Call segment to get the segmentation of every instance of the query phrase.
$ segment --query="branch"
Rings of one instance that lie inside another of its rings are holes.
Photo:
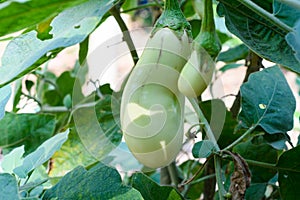
[[[133,42],[127,27],[120,14],[119,8],[118,10],[115,5],[113,8],[111,8],[110,12],[114,17],[119,25],[120,28],[123,34],[123,38],[125,42],[126,42],[131,54],[132,58],[134,62],[134,64],[136,64],[139,58]]]

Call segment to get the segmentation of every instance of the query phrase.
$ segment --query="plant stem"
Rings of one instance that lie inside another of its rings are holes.
[[[267,163],[258,161],[251,160],[245,159],[245,160],[249,165],[253,165],[265,168],[273,169],[277,169],[276,165],[274,164]]]
[[[256,128],[257,124],[256,124],[252,126],[245,132],[245,133],[232,143],[223,149],[224,150],[228,150],[235,146],[237,144],[241,141],[247,136]]]
[[[212,0],[204,0],[204,12],[203,21],[201,23],[201,30],[199,31],[206,32],[211,32],[211,33],[215,32],[215,24],[213,15],[213,9]]]
[[[202,124],[203,123],[204,124],[204,128],[206,132],[206,134],[210,141],[214,143],[216,151],[220,151],[220,149],[215,138],[213,133],[208,122],[203,113],[199,107],[198,102],[196,98],[188,98],[198,116]],[[221,163],[221,159],[219,156],[215,155],[214,158],[215,164],[215,168],[216,180],[218,185],[219,193],[219,199],[222,200],[224,199],[224,196],[226,193],[223,183],[222,178]]]
[[[191,182],[190,184],[192,185],[209,179],[215,178],[216,174],[211,174],[206,176],[205,176]]]
[[[188,98],[193,107],[199,118],[201,123],[203,123],[205,132],[210,141],[212,141],[214,143],[216,151],[220,151],[220,149],[218,145],[214,135],[207,120],[199,107],[198,103],[196,98]]]
[[[160,184],[163,185],[169,185],[171,182],[170,176],[169,174],[168,167],[164,167],[160,169]]]
[[[132,58],[134,62],[134,64],[136,64],[139,58],[133,42],[127,27],[120,14],[119,8],[118,10],[115,5],[113,8],[111,8],[110,12],[114,17],[119,25],[120,28],[123,34],[123,38],[125,42],[126,42],[131,54]]]
[[[222,178],[222,177],[221,160],[219,156],[217,155],[215,155],[214,158],[215,163],[213,164],[215,164],[215,168],[216,180],[218,187],[219,200],[223,200],[225,199],[224,197],[226,193],[223,183]]]
[[[275,25],[280,28],[286,32],[292,32],[293,30],[292,28],[281,21],[272,14],[262,8],[250,0],[236,0],[238,1],[245,6],[254,12],[261,17]],[[220,0],[223,1],[225,0]]]
[[[167,166],[168,171],[172,182],[175,186],[177,188],[179,183],[178,174],[175,162],[172,162],[171,164]]]

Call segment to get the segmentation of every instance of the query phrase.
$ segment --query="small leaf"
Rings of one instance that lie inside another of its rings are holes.
[[[244,44],[240,44],[240,45],[234,47],[227,50],[228,51],[222,52],[220,53],[217,58],[217,61],[222,61],[228,63],[233,62],[237,62],[235,61],[241,60],[246,58],[249,52],[249,48]]]
[[[16,148],[12,150],[9,154],[5,155],[3,159],[0,164],[1,164],[1,168],[2,168],[4,172],[12,174],[14,169],[18,166],[20,166],[23,162],[23,154],[25,153],[24,146],[24,145],[21,146]]]
[[[26,80],[25,83],[26,89],[30,94],[30,91],[31,89],[34,84],[34,82],[30,80]]]
[[[24,158],[23,163],[22,165],[14,169],[14,173],[18,175],[21,178],[26,178],[29,172],[41,165],[50,159],[53,154],[59,149],[60,149],[63,143],[67,140],[68,136],[69,130],[66,131],[58,134],[54,136],[46,141],[33,152]]]
[[[20,78],[18,81],[17,79],[14,83],[15,85],[14,89],[15,93],[14,91],[13,104],[13,112],[16,113],[18,113],[16,112],[20,109],[17,107],[21,98],[22,92],[22,81]]]
[[[72,106],[72,101],[71,96],[72,95],[68,94],[64,97],[63,102],[63,104],[65,107],[70,109]]]
[[[14,147],[22,145],[25,145],[25,150],[26,154],[30,153],[40,145],[40,144],[53,135],[55,127],[55,120],[54,116],[50,115],[42,114],[21,114],[7,113],[4,118],[0,122],[0,146],[9,150]]]
[[[5,113],[5,107],[10,97],[11,93],[11,88],[8,84],[8,86],[6,86],[2,88],[0,88],[0,120],[4,117]]]
[[[176,200],[174,199],[178,200],[182,199],[183,200],[183,198],[173,187],[169,186],[161,186],[156,183],[150,179],[150,178],[145,175],[141,173],[136,173],[132,175],[131,181],[131,185],[140,192],[145,200]]]
[[[18,191],[17,180],[11,175],[7,173],[2,173],[4,174],[0,174],[0,199],[3,200],[17,200],[21,199],[19,197]]]
[[[206,158],[210,156],[213,151],[214,151],[215,147],[214,143],[209,140],[203,140],[198,142],[193,146],[192,153],[195,158]]]
[[[230,63],[232,64],[227,64],[223,66],[223,67],[219,69],[219,71],[224,72],[228,70],[237,68],[244,65],[236,63]]]
[[[136,190],[130,187],[123,185],[121,178],[118,172],[114,169],[99,163],[99,164],[87,171],[86,169],[81,166],[76,168],[67,174],[54,186],[46,191],[43,199],[48,200],[57,198],[58,199],[74,199],[78,200],[93,199],[120,199],[141,200],[143,199],[140,193]]]
[[[231,176],[230,178],[231,182],[229,190],[232,196],[232,200],[237,200],[244,199],[245,193],[246,193],[246,189],[250,186],[251,180],[251,174],[248,165],[244,159],[238,154],[227,151],[226,153],[230,155],[233,159],[234,163],[234,171]]]
[[[299,189],[300,187],[300,162],[299,158],[300,154],[300,146],[298,146],[294,148],[284,152],[279,158],[277,165],[278,171],[279,171],[279,175],[278,180],[280,188],[280,192],[282,199],[287,200],[293,200],[298,199],[299,195],[298,187]]]
[[[275,66],[266,69],[262,71],[251,74],[248,81],[241,86],[242,110],[238,117],[241,122],[243,126],[248,128],[257,125],[263,128],[266,132],[270,134],[281,133],[285,133],[293,128],[293,120],[296,103],[292,92],[284,76],[279,67]]]

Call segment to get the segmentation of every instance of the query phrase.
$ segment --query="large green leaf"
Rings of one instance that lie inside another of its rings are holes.
[[[10,97],[11,93],[11,88],[8,84],[8,86],[6,86],[2,88],[0,88],[0,120],[4,117],[5,113],[5,107]]]
[[[280,157],[277,164],[279,175],[278,179],[280,188],[280,192],[282,199],[287,200],[294,200],[299,198],[300,178],[300,159],[299,161],[300,153],[300,146],[296,147],[283,153]]]
[[[7,173],[2,173],[4,174],[0,174],[0,199],[3,200],[16,200],[20,199],[18,192],[17,180],[12,175]]]
[[[52,17],[68,7],[73,6],[87,0],[69,0],[65,1],[55,0],[48,1],[34,0],[28,1],[17,1],[19,2],[13,1],[7,2],[0,4],[0,36],[1,36],[24,29],[37,24],[47,18]]]
[[[236,152],[242,156],[243,158],[262,162],[275,164],[277,160],[277,151],[269,145],[265,143],[264,142],[262,138],[263,137],[256,137],[249,141],[241,143],[234,147],[233,151]],[[251,174],[252,174],[251,182],[254,183],[265,183],[269,181],[276,173],[276,170],[254,166],[250,165]]]
[[[140,192],[145,200],[179,200],[184,198],[172,187],[168,186],[160,186],[148,177],[145,175],[141,173],[134,173],[132,177],[131,182],[132,186]]]
[[[95,0],[91,0],[77,6],[67,9],[54,18],[50,25],[52,28],[49,34],[51,34],[52,38],[43,41],[37,38],[37,32],[34,30],[24,34],[12,40],[7,46],[2,58],[2,65],[0,68],[0,76],[2,77],[0,81],[0,87],[16,79],[37,67],[35,64],[36,62],[40,63],[50,58],[51,55],[45,56],[48,52],[59,48],[66,47],[82,42],[95,28],[99,23],[104,15],[114,4],[115,0],[105,0],[101,1]]]
[[[54,186],[50,189],[46,191],[43,199],[45,200],[57,198],[58,199],[74,199],[78,200],[93,199],[103,199],[107,200],[112,199],[118,200],[116,199],[127,200],[127,199],[134,200],[139,200],[143,199],[140,193],[134,189],[128,186],[123,185],[121,178],[118,172],[114,169],[100,163],[88,171],[81,166],[76,168],[67,174]]]
[[[54,132],[55,126],[55,120],[54,116],[50,115],[42,114],[22,114],[6,113],[5,117],[0,121],[0,147],[10,149],[17,146],[25,145],[25,150],[27,154],[31,152],[35,149],[43,142],[52,136]]]
[[[285,37],[288,32],[280,28],[275,24],[272,23],[261,17],[248,8],[240,4],[238,0],[220,0],[218,7],[218,14],[221,16],[225,16],[226,25],[228,29],[245,43],[248,47],[261,56],[276,63],[282,64],[291,70],[300,73],[300,62],[294,57],[294,53],[291,47],[286,43]],[[295,23],[295,16],[299,16],[300,10],[294,9],[288,6],[280,6],[279,3],[276,3],[273,10],[274,16],[291,26]],[[260,4],[270,12],[272,12],[272,2],[268,1],[264,1],[254,0],[255,3]]]
[[[68,139],[62,146],[52,157],[52,166],[50,172],[49,171],[50,176],[62,176],[67,172],[73,169],[79,165],[87,166],[95,162],[96,161],[94,157],[92,157],[83,145],[74,127],[70,131]]]
[[[30,172],[50,159],[53,154],[58,150],[60,149],[63,143],[67,140],[68,136],[69,130],[66,131],[58,134],[54,136],[46,141],[41,145],[33,152],[24,158],[22,165],[21,165],[17,167],[13,170],[15,174],[16,174],[21,178],[26,178],[29,172]]]
[[[275,66],[266,69],[262,71],[251,74],[248,81],[241,86],[242,110],[238,117],[242,124],[244,126],[248,128],[257,125],[263,128],[266,132],[270,134],[279,133],[285,133],[293,128],[293,120],[295,108],[295,99],[291,90],[284,76],[279,67]]]

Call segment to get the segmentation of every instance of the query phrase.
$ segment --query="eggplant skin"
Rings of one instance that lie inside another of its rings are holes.
[[[187,61],[191,51],[191,46],[189,38],[185,32],[180,39],[168,28],[162,28],[155,33],[148,41],[140,59],[132,71],[124,89],[121,104],[121,126],[127,146],[138,161],[148,167],[153,168],[163,167],[171,163],[176,157],[182,146],[183,138],[184,106],[185,102],[183,94],[179,92],[177,85],[180,72]]]
[[[187,63],[185,65],[180,74],[178,81],[178,85],[179,91],[188,97],[193,97],[195,98],[201,95],[210,83],[212,79],[215,69],[215,64],[214,62],[208,53],[202,48],[198,48],[192,52],[191,56]]]

